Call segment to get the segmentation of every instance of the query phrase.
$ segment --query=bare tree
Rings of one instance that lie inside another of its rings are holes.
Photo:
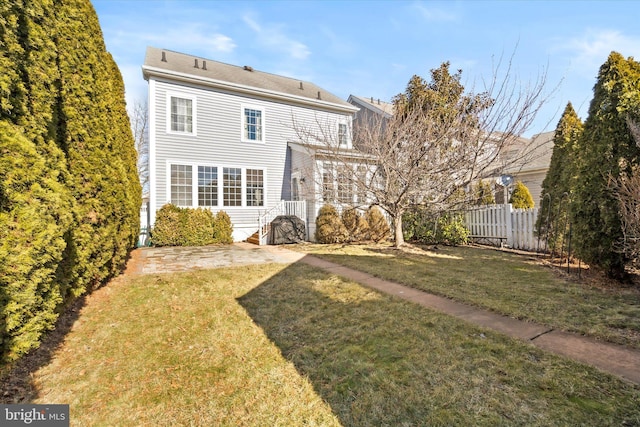
[[[431,82],[415,76],[411,79],[405,92],[393,98],[395,113],[390,117],[368,118],[366,125],[354,132],[353,150],[346,150],[335,137],[335,131],[321,123],[315,124],[324,131],[314,133],[313,128],[296,125],[297,138],[311,146],[323,146],[323,160],[346,172],[339,177],[338,188],[346,186],[366,199],[353,198],[359,202],[378,205],[393,219],[395,246],[403,245],[402,215],[413,206],[422,206],[435,212],[454,208],[461,203],[461,191],[474,181],[493,175],[498,159],[511,149],[518,141],[519,136],[529,128],[536,114],[547,99],[543,91],[546,80],[545,73],[527,87],[522,87],[513,79],[510,61],[504,78],[498,78],[497,68],[493,76],[480,93],[465,94],[461,79],[461,69],[455,74],[449,74],[449,62],[431,71]],[[515,162],[526,153],[521,150],[510,161]]]
[[[147,101],[135,100],[133,106],[131,113],[131,126],[136,148],[138,155],[138,163],[137,165],[139,177],[143,192],[143,195],[148,193],[149,189],[149,151],[148,128],[148,108]]]

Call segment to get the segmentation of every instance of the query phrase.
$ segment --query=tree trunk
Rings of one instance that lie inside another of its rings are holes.
[[[399,247],[404,244],[404,238],[402,228],[402,213],[400,213],[393,218],[394,228],[394,239],[395,243],[394,245],[395,247]]]

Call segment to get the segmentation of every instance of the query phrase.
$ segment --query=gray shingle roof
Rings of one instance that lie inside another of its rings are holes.
[[[349,101],[355,101],[351,104],[357,104],[362,106],[377,113],[385,114],[391,117],[394,113],[394,107],[392,103],[385,102],[378,99],[361,97],[360,96],[350,95],[348,102]]]
[[[259,71],[247,66],[236,66],[192,55],[151,47],[147,47],[143,70],[145,78],[154,73],[165,72],[199,80],[204,84],[221,84],[244,89],[253,89],[266,95],[274,95],[308,103],[312,102],[327,107],[335,107],[355,111],[352,105],[318,86],[310,82]]]

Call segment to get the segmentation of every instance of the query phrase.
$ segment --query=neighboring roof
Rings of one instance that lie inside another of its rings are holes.
[[[147,79],[151,76],[163,77],[190,82],[232,91],[306,104],[349,112],[358,111],[355,107],[329,92],[310,82],[268,73],[256,70],[249,66],[237,66],[195,56],[163,49],[148,47],[146,53],[143,69],[144,78]]]
[[[365,108],[378,114],[381,114],[388,117],[392,116],[394,112],[394,107],[392,103],[385,102],[378,99],[361,97],[353,95],[349,95],[348,102],[354,105]]]
[[[534,135],[530,140],[522,137],[521,144],[521,149],[526,149],[528,152],[519,163],[519,165],[514,165],[509,168],[509,172],[522,173],[544,170],[548,169],[553,151],[555,130]]]

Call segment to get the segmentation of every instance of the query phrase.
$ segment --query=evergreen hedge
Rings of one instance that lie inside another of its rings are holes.
[[[368,237],[375,242],[379,242],[390,238],[391,234],[391,230],[388,222],[379,207],[375,206],[370,206],[368,210],[365,213],[365,219],[369,227]]]
[[[152,230],[151,241],[154,246],[200,246],[218,243],[228,244],[233,242],[232,234],[233,230],[229,216],[224,211],[220,211],[214,216],[209,209],[180,208],[172,204],[166,204],[157,212],[155,224]]]
[[[341,219],[340,215],[337,210],[333,205],[327,204],[320,208],[316,221],[316,225],[315,238],[318,243],[342,243],[348,240],[348,232]]]
[[[39,345],[42,334],[53,327],[58,315],[74,298],[106,281],[121,271],[138,237],[141,190],[137,175],[136,154],[124,100],[124,86],[118,69],[105,47],[97,16],[89,0],[70,0],[62,2],[14,0],[0,3],[0,331],[0,360],[10,362]]]

